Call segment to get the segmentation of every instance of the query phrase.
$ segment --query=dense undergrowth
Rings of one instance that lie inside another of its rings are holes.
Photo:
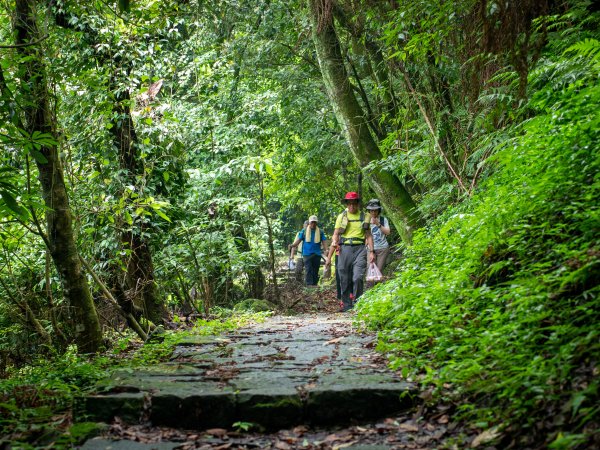
[[[94,389],[99,381],[106,378],[111,370],[121,367],[135,368],[167,360],[179,341],[189,335],[215,335],[238,328],[252,321],[263,321],[269,313],[236,312],[216,307],[211,320],[199,319],[190,327],[183,326],[175,330],[169,330],[155,334],[144,344],[132,333],[115,335],[110,344],[111,349],[102,354],[91,356],[79,355],[75,346],[71,346],[65,353],[42,357],[31,364],[15,370],[5,379],[0,379],[0,448],[71,448],[80,443],[97,430],[98,425],[94,423],[72,423],[71,412],[74,399]]]
[[[361,317],[380,332],[379,348],[390,355],[392,366],[438,391],[439,398],[456,403],[459,416],[484,429],[491,429],[503,448],[590,448],[600,442],[598,381],[600,293],[600,215],[598,201],[600,194],[600,128],[598,108],[600,101],[598,41],[588,40],[566,50],[559,59],[544,61],[530,77],[530,86],[537,91],[520,111],[526,119],[506,132],[509,137],[491,160],[493,172],[472,197],[445,212],[432,226],[416,235],[396,278],[366,294],[360,308]]]

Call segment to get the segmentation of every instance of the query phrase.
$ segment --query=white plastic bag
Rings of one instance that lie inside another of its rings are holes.
[[[290,258],[288,261],[288,266],[289,270],[294,270],[296,269],[296,265],[294,261]]]
[[[375,263],[373,261],[371,264],[370,262],[367,272],[366,281],[381,281],[383,277],[382,274]]]

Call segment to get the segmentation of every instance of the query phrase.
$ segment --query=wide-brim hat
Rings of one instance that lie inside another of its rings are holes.
[[[373,199],[369,200],[366,206],[366,209],[369,210],[381,210],[382,208],[381,204],[379,200],[380,199]]]

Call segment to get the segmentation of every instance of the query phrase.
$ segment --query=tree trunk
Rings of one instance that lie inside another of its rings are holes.
[[[44,202],[46,207],[47,233],[46,244],[60,276],[65,298],[73,310],[75,327],[75,341],[80,352],[89,353],[98,351],[102,344],[102,335],[98,317],[84,272],[82,271],[73,231],[71,213],[61,162],[56,144],[47,143],[39,149],[44,158],[36,157]],[[32,44],[40,40],[37,24],[36,0],[19,0],[15,1],[16,12],[14,26],[16,37],[17,50],[24,59],[18,72],[23,88],[20,93],[26,98],[22,102],[25,117],[24,122],[25,129],[30,135],[36,132],[45,133],[56,141],[55,120],[52,116],[42,54],[39,45]]]
[[[267,229],[269,252],[269,266],[273,282],[274,295],[273,302],[280,305],[281,300],[280,296],[275,263],[276,265],[273,231],[265,201],[264,190],[264,182],[262,177],[259,173],[258,178],[259,200],[259,205],[262,216],[263,215]]]
[[[167,314],[166,307],[159,297],[154,276],[152,255],[147,240],[142,237],[147,229],[146,224],[140,223],[137,230],[127,229],[121,233],[121,244],[130,251],[126,264],[126,280],[127,294],[134,304],[142,308],[144,316],[155,323],[162,323]],[[143,168],[138,160],[139,156],[137,150],[137,139],[129,105],[130,101],[129,92],[122,91],[115,99],[115,103],[113,108],[115,120],[111,129],[114,139],[114,143],[118,150],[120,168],[125,171],[129,183],[136,186],[136,176],[143,175]]]
[[[347,142],[361,169],[371,162],[382,158],[381,151],[371,135],[362,110],[353,92],[345,66],[338,38],[333,25],[333,15],[326,12],[331,0],[308,0],[313,39],[324,82],[336,116],[341,126]],[[411,196],[398,178],[388,172],[377,169],[367,174],[367,180],[386,208],[386,215],[393,221],[404,241],[410,242],[413,230],[422,226],[423,221]]]
[[[263,299],[264,295],[265,282],[265,278],[259,266],[247,270],[249,296],[252,298]],[[236,247],[239,252],[249,252],[251,249],[243,225],[236,223],[231,232],[233,236]]]
[[[142,236],[147,229],[146,224],[140,224],[139,229],[132,231],[123,231],[120,236],[122,244],[130,251],[129,259],[126,263],[126,293],[136,306],[142,308],[145,317],[156,323],[161,323],[167,313],[165,305],[159,297],[155,282],[152,257],[148,243]],[[126,172],[129,184],[136,186],[136,175],[143,175],[143,169],[138,163],[137,138],[131,116],[130,97],[128,91],[122,91],[115,96],[113,110],[113,126],[111,130],[118,153],[120,168]],[[73,17],[62,8],[52,10],[57,25],[66,28],[79,30],[83,25],[84,33],[84,39],[91,46],[97,46],[99,41],[98,36],[94,28],[85,22],[77,21],[77,27],[73,26],[71,21]],[[111,68],[114,64],[112,53],[102,52],[100,59],[101,64],[110,63]],[[114,87],[115,78],[113,77],[110,89]]]

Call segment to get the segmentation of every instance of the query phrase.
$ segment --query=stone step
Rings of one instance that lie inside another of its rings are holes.
[[[189,429],[230,428],[237,422],[250,422],[271,430],[303,424],[320,425],[344,424],[354,421],[379,419],[412,408],[417,394],[416,387],[401,380],[383,364],[380,356],[372,351],[374,337],[354,332],[348,317],[322,316],[293,318],[273,318],[264,323],[220,337],[190,337],[176,348],[170,362],[137,370],[118,370],[105,383],[101,392],[79,399],[75,409],[76,419],[110,422],[117,416],[131,424],[149,421],[153,424]]]

